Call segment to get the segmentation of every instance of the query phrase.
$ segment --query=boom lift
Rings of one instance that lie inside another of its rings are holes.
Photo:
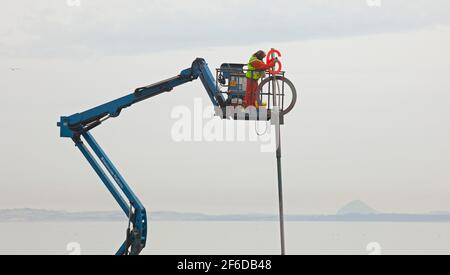
[[[245,72],[243,64],[223,64],[220,69],[216,69],[216,80],[204,59],[198,57],[188,69],[181,71],[179,75],[148,86],[136,89],[133,93],[80,113],[69,116],[62,116],[57,124],[60,129],[60,137],[72,139],[76,146],[84,156],[105,185],[129,220],[125,240],[118,250],[116,255],[138,255],[146,245],[147,237],[147,214],[144,206],[92,135],[90,131],[104,123],[107,119],[118,117],[124,109],[142,101],[172,90],[176,87],[200,78],[212,103],[215,107],[216,114],[224,119],[247,120],[270,120],[271,114],[271,107],[277,106],[269,103],[267,107],[247,112],[238,111],[239,101],[242,101],[245,91]],[[284,77],[284,72],[279,71],[262,81],[260,88],[260,99],[274,97],[285,98],[285,85],[289,87],[291,96],[290,103],[287,108],[280,107],[280,118],[291,110],[296,100],[296,94],[295,89],[291,82]],[[276,93],[264,92],[264,88],[273,85],[273,81],[280,81],[283,89]]]

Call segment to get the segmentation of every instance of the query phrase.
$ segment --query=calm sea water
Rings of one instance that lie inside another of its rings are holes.
[[[286,226],[287,248],[289,254],[432,254],[450,254],[450,223],[332,223],[288,222]],[[151,222],[148,247],[144,250],[145,254],[279,254],[278,224],[274,222],[161,222]],[[67,254],[80,252],[84,254],[113,254],[124,239],[126,223],[112,222],[110,223],[0,223],[0,254]]]

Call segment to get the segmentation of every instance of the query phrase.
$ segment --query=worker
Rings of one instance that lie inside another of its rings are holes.
[[[276,62],[279,60],[276,58],[267,65],[263,60],[266,56],[265,52],[261,50],[252,55],[249,61],[248,66],[248,71],[246,74],[247,80],[246,93],[243,104],[245,108],[249,106],[254,106],[258,108],[259,106],[257,99],[258,89],[258,82],[261,78],[265,77],[265,71],[275,66]]]

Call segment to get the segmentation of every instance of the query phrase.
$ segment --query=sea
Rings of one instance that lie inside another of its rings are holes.
[[[356,255],[441,254],[450,255],[450,223],[392,223],[370,222],[286,222],[286,244],[287,254],[296,255],[312,254],[317,255]],[[257,255],[276,255],[280,253],[279,223],[273,222],[206,222],[154,221],[149,224],[148,243],[142,254],[153,255]],[[0,223],[0,254],[27,255],[43,254],[62,255],[113,255],[125,238],[127,222],[51,222],[45,223],[13,222],[11,223]]]

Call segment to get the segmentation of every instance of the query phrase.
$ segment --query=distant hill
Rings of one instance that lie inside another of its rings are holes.
[[[106,221],[126,221],[126,217],[120,212],[113,211],[109,212],[73,212],[57,211],[34,209],[24,208],[26,209],[18,209],[0,210],[0,222],[41,222],[64,221],[97,221],[101,222]]]
[[[428,222],[432,223],[441,222],[450,222],[450,213],[446,212],[434,212],[427,214],[386,214],[380,213],[363,203],[357,201],[348,204],[338,211],[338,215],[285,215],[286,221],[299,222]],[[15,222],[127,222],[127,219],[123,213],[119,211],[93,212],[74,212],[56,211],[32,209],[12,209],[8,210],[0,210],[0,223]],[[246,214],[224,215],[211,215],[199,213],[162,212],[148,212],[149,219],[152,221],[175,221],[198,222],[271,222],[278,221],[278,216],[274,214]]]
[[[448,211],[435,211],[427,213],[430,215],[434,215],[441,216],[450,215],[450,212]]]
[[[372,208],[365,203],[359,200],[355,200],[347,204],[340,209],[338,210],[337,215],[371,215],[378,214],[380,213],[376,210]]]
[[[0,222],[102,222],[127,221],[126,217],[122,212],[118,211],[92,212],[72,212],[30,209],[27,208],[23,209],[18,209],[0,210]],[[277,221],[277,215],[263,214],[249,214],[227,215],[210,215],[199,213],[188,213],[178,212],[163,211],[148,213],[149,219],[155,221]]]

